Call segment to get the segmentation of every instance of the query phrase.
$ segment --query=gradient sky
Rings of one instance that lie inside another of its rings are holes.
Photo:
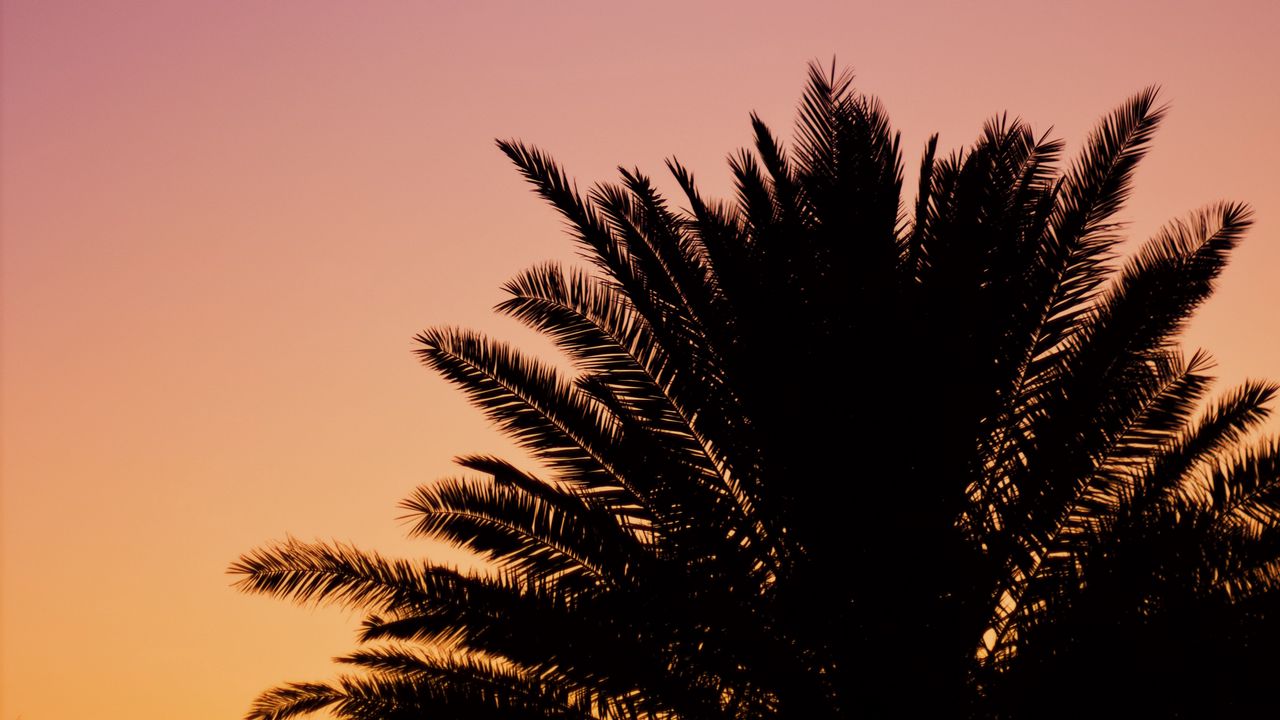
[[[449,474],[456,453],[511,450],[453,390],[414,362],[411,335],[430,324],[463,324],[526,344],[530,333],[491,314],[500,283],[532,263],[574,254],[556,216],[533,197],[491,140],[515,136],[549,149],[584,184],[613,177],[619,163],[659,173],[663,157],[678,155],[713,195],[729,191],[725,154],[749,141],[748,111],[756,110],[778,131],[790,130],[808,59],[839,57],[888,108],[914,168],[928,133],[939,130],[944,149],[969,143],[989,116],[1005,109],[1065,138],[1073,150],[1100,116],[1146,84],[1160,83],[1173,109],[1142,171],[1126,217],[1140,239],[1164,221],[1221,198],[1252,202],[1258,221],[1187,337],[1215,353],[1223,381],[1280,376],[1280,49],[1276,2],[1021,2],[845,3],[547,2],[80,2],[4,0],[0,44],[0,237],[2,243],[2,510],[0,540],[0,720],[104,718],[212,720],[240,716],[256,693],[277,682],[331,677],[329,658],[352,648],[357,616],[339,610],[309,610],[232,591],[224,568],[242,552],[276,537],[337,538],[393,553],[423,553],[426,544],[406,541],[396,505],[416,484]]]

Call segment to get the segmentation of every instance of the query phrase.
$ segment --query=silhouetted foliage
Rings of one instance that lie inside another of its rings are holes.
[[[364,609],[360,650],[339,660],[360,671],[331,683],[289,684],[260,696],[249,717],[284,718],[325,707],[342,718],[783,718],[892,717],[1221,716],[1266,706],[1275,686],[1280,539],[1280,443],[1240,444],[1262,420],[1277,385],[1251,381],[1209,402],[1208,356],[1180,352],[1174,340],[1212,285],[1251,220],[1242,204],[1216,203],[1170,224],[1120,264],[1118,212],[1164,111],[1149,88],[1103,119],[1068,169],[1057,169],[1062,144],[1004,116],[990,121],[971,148],[944,156],[927,142],[915,204],[903,205],[900,143],[879,103],[852,90],[850,77],[812,66],[793,145],[786,147],[754,116],[755,149],[730,156],[738,196],[729,204],[703,199],[684,166],[667,163],[685,196],[677,210],[635,169],[582,195],[550,157],[517,141],[498,143],[543,198],[562,213],[593,269],[540,265],[509,281],[500,310],[553,339],[578,368],[572,377],[475,332],[434,328],[419,335],[421,361],[455,384],[546,470],[541,477],[492,456],[458,458],[469,474],[422,487],[404,502],[416,535],[443,539],[487,558],[491,571],[468,575],[425,561],[390,560],[345,546],[287,541],[249,553],[231,567],[241,590]]]

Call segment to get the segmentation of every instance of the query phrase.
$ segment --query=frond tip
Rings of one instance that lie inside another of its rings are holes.
[[[265,692],[257,698],[246,716],[247,720],[284,720],[321,711],[342,700],[344,696],[340,690],[324,683],[290,683]]]
[[[231,565],[227,572],[241,576],[233,586],[247,593],[263,594],[306,604],[328,603],[351,608],[392,607],[426,600],[423,590],[424,569],[412,567],[408,562],[387,560],[374,553],[367,553],[345,544],[304,543],[291,538],[250,552]]]

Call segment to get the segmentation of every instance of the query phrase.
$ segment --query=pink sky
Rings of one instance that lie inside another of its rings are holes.
[[[778,131],[789,130],[808,59],[837,57],[857,70],[860,87],[886,102],[913,168],[929,131],[949,150],[971,141],[988,116],[1007,109],[1077,145],[1095,121],[1136,89],[1159,82],[1173,110],[1141,172],[1128,214],[1135,238],[1146,238],[1164,221],[1221,198],[1252,202],[1258,221],[1187,338],[1215,353],[1223,380],[1280,376],[1280,44],[1280,6],[1273,2],[788,3],[414,2],[80,2],[3,0],[0,113],[2,516],[0,523],[0,720],[53,718],[208,719],[240,716],[256,693],[277,682],[331,677],[329,658],[352,647],[357,617],[335,610],[307,610],[229,590],[225,568],[239,553],[283,535],[350,540],[392,553],[422,553],[424,543],[404,541],[396,503],[417,484],[450,473],[453,454],[510,449],[450,387],[415,364],[410,337],[426,325],[462,323],[523,343],[530,333],[489,313],[502,282],[533,262],[573,255],[554,214],[540,205],[491,143],[494,137],[519,137],[552,151],[585,186],[627,163],[658,174],[663,157],[678,155],[714,195],[728,193],[727,152],[749,142],[748,112],[755,109]]]

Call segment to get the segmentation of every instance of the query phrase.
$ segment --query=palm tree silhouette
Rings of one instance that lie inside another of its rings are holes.
[[[1135,711],[1157,716],[1220,714],[1267,703],[1274,660],[1280,529],[1280,443],[1242,447],[1278,386],[1250,381],[1207,404],[1209,358],[1180,353],[1174,339],[1211,286],[1251,220],[1247,207],[1223,202],[1172,223],[1117,268],[1118,214],[1163,111],[1149,88],[1104,119],[1070,168],[1057,170],[1062,144],[1004,116],[991,121],[971,148],[942,158],[928,141],[915,205],[903,206],[900,143],[879,103],[852,90],[851,76],[813,66],[790,150],[753,114],[755,148],[730,157],[738,195],[730,204],[704,199],[684,166],[668,161],[688,209],[673,209],[638,170],[582,195],[548,156],[515,140],[498,143],[539,193],[564,215],[593,269],[540,265],[509,281],[501,311],[548,335],[577,365],[574,377],[476,333],[445,327],[419,335],[421,361],[452,382],[545,468],[538,476],[494,456],[459,457],[469,475],[421,487],[403,503],[418,535],[446,540],[488,559],[488,571],[466,574],[426,561],[391,560],[341,544],[281,542],[248,553],[231,567],[241,590],[363,609],[362,648],[339,660],[357,671],[334,682],[285,684],[260,696],[249,717],[278,719],[326,708],[340,717],[790,718],[919,716],[1030,717]]]

